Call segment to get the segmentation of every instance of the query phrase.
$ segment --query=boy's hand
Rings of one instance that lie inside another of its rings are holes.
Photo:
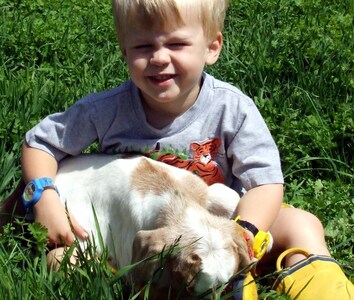
[[[88,236],[84,229],[79,225],[73,217],[69,215],[70,221],[69,224],[68,216],[65,210],[56,191],[51,189],[44,190],[40,199],[33,207],[35,218],[36,221],[47,227],[49,242],[52,245],[71,245],[75,239],[74,234],[80,239],[86,239]],[[26,183],[27,182],[36,178],[40,178],[44,177],[55,178],[58,167],[58,163],[52,155],[44,151],[28,146],[25,141],[22,148],[22,167],[23,177]],[[71,222],[72,228],[70,225]]]
[[[43,225],[47,227],[48,231],[49,245],[60,245],[64,244],[70,246],[74,242],[75,238],[74,234],[81,240],[87,239],[88,236],[86,232],[76,221],[71,215],[69,215],[70,223],[69,222],[68,216],[64,206],[62,204],[56,191],[48,189],[43,192],[40,200],[35,204],[34,208],[35,220]],[[70,225],[71,222],[72,228]]]

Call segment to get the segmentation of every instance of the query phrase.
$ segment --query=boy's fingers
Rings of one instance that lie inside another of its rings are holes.
[[[72,227],[72,230],[75,235],[81,240],[86,240],[88,238],[88,234],[87,233],[84,229],[76,220],[70,213],[69,215]]]
[[[75,237],[73,233],[72,232],[68,232],[65,237],[64,240],[64,244],[68,246],[71,246],[75,240]]]
[[[62,246],[64,245],[69,246],[74,242],[75,238],[75,237],[72,231],[70,230],[67,232],[60,233],[55,237],[50,237],[47,245],[48,245],[49,248],[57,248],[58,246]]]

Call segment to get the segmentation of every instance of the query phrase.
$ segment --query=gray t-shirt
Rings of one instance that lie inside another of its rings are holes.
[[[109,154],[133,152],[140,153],[170,164],[187,169],[203,177],[207,183],[222,182],[240,192],[242,188],[248,189],[262,184],[283,183],[283,178],[278,150],[268,129],[253,101],[232,85],[218,80],[204,72],[202,88],[194,105],[170,124],[162,129],[156,129],[147,122],[138,89],[132,81],[128,81],[116,88],[96,94],[91,94],[78,101],[65,112],[57,113],[48,116],[26,134],[26,141],[32,147],[44,150],[52,155],[59,161],[67,155],[77,155],[94,142],[98,141],[100,152]]]

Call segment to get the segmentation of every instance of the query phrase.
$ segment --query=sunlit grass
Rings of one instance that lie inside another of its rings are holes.
[[[249,1],[232,1],[226,23],[223,52],[217,64],[206,69],[212,74],[239,87],[254,99],[265,119],[280,149],[286,182],[286,201],[315,213],[323,222],[329,247],[333,255],[343,266],[348,276],[354,277],[354,174],[353,146],[354,127],[353,78],[354,62],[352,30],[354,6],[350,1],[293,1],[285,0]],[[5,198],[14,188],[20,177],[20,149],[25,132],[49,113],[64,110],[78,99],[89,93],[117,86],[129,77],[116,42],[109,1],[78,0],[68,1],[16,1],[0,0],[0,199]],[[77,273],[68,262],[58,272],[48,271],[45,262],[45,250],[36,248],[37,238],[26,229],[28,225],[21,223],[9,228],[0,238],[0,295],[5,299],[131,299],[136,293],[122,280],[115,280],[104,259],[92,260],[77,267]],[[261,298],[276,299],[274,293],[260,285]],[[87,261],[83,252],[82,260]]]

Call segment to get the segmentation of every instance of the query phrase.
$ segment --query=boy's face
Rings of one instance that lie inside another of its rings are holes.
[[[135,26],[127,31],[124,41],[122,52],[126,60],[130,72],[131,78],[141,91],[145,105],[154,110],[178,115],[188,109],[195,101],[198,95],[200,88],[201,75],[206,64],[214,64],[218,58],[221,49],[222,39],[221,33],[216,36],[215,41],[207,41],[200,23],[190,14],[184,18],[186,24],[180,27],[162,31]]]

